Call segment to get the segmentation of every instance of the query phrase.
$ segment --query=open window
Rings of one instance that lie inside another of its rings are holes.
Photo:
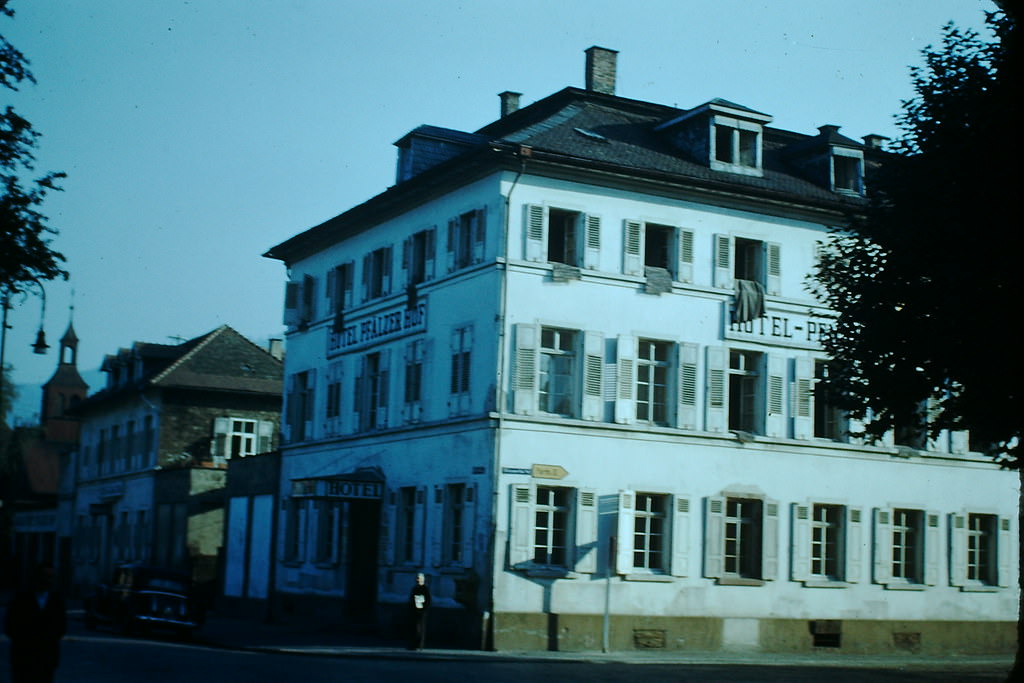
[[[598,269],[599,265],[601,238],[601,217],[575,210],[532,204],[525,207],[526,214],[525,247],[526,259],[531,261],[561,264],[570,268]]]
[[[693,231],[675,226],[627,219],[624,223],[624,254],[623,269],[625,274],[647,277],[647,292],[660,293],[671,290],[671,281],[693,282]],[[657,286],[664,281],[667,286]]]

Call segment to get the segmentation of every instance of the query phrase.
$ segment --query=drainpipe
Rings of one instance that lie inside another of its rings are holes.
[[[502,236],[504,267],[500,287],[498,321],[497,380],[495,388],[494,404],[497,415],[497,425],[494,438],[494,453],[491,477],[491,526],[490,535],[492,546],[489,555],[489,585],[488,608],[483,616],[484,626],[481,636],[481,650],[493,649],[495,572],[498,566],[497,557],[500,550],[496,542],[496,536],[499,496],[498,486],[500,475],[498,468],[500,461],[504,408],[502,400],[505,374],[506,323],[508,279],[509,273],[509,230],[511,203],[511,196],[524,172],[531,148],[526,146],[520,146],[517,155],[520,159],[520,167],[504,200]]]

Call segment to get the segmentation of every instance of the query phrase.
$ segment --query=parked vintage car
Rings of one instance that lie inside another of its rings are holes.
[[[137,564],[117,566],[110,583],[97,585],[94,592],[84,600],[84,618],[87,626],[94,627],[103,624],[118,626],[130,632],[144,632],[154,630],[169,630],[188,637],[203,624],[206,609],[199,599],[192,581],[188,575],[180,572]]]

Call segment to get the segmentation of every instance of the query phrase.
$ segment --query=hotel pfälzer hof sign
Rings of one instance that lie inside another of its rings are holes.
[[[725,309],[725,322],[724,339],[738,340],[796,348],[818,350],[822,348],[822,340],[835,327],[834,319],[809,312],[797,312],[771,308],[766,308],[763,317],[744,322],[730,322],[730,308],[727,302]]]
[[[427,306],[425,301],[419,301],[414,307],[400,306],[369,315],[354,318],[351,322],[347,319],[341,332],[330,332],[328,338],[328,356],[336,356],[415,333],[425,331],[426,327]]]

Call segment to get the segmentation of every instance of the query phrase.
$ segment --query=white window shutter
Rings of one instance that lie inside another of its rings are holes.
[[[940,531],[940,524],[941,514],[937,511],[930,510],[925,512],[924,518],[925,534],[925,567],[924,582],[928,585],[937,585],[940,570],[942,550]]]
[[[767,498],[763,503],[762,552],[762,580],[774,580],[778,578],[779,566],[779,501]]]
[[[598,562],[598,534],[597,495],[595,489],[576,489],[575,530],[575,571],[582,573],[593,573],[597,570]]]
[[[353,387],[352,396],[352,425],[355,431],[360,431],[366,427],[362,424],[361,415],[367,415],[364,405],[367,399],[367,356],[362,356],[361,360],[357,360],[357,373]]]
[[[963,513],[952,513],[947,516],[949,527],[949,582],[951,586],[965,586],[967,577],[967,531],[966,527],[967,515]]]
[[[620,490],[618,496],[617,537],[616,556],[616,572],[621,575],[629,574],[633,571],[634,565],[633,559],[634,545],[634,525],[636,495],[634,491],[628,490]]]
[[[670,571],[673,576],[684,577],[689,575],[689,565],[688,560],[689,556],[690,516],[690,498],[685,495],[672,497],[673,507],[671,525],[672,538],[671,543],[671,566]]]
[[[515,362],[513,407],[515,414],[534,414],[537,409],[537,373],[538,333],[537,326],[531,324],[519,323],[515,325]]]
[[[300,323],[299,308],[300,283],[296,282],[287,282],[284,300],[285,305],[283,322],[286,327],[295,327]]]
[[[624,236],[623,240],[624,250],[623,272],[628,275],[644,275],[643,250],[643,227],[640,221],[626,219],[624,223]]]
[[[228,453],[227,444],[227,437],[230,430],[230,419],[226,417],[219,417],[214,418],[213,429],[213,437],[211,443],[211,455],[215,458],[222,458],[226,457]]]
[[[427,524],[427,533],[429,537],[429,556],[426,563],[436,567],[441,565],[444,560],[444,551],[441,545],[444,541],[446,520],[445,497],[446,492],[443,485],[435,485],[433,489],[433,497],[427,501],[429,510]]]
[[[724,574],[724,537],[726,498],[719,496],[708,496],[705,500],[704,559],[704,577],[709,578],[721,578]]]
[[[677,231],[678,257],[677,280],[688,283],[693,281],[694,251],[694,232],[680,227]]]
[[[770,243],[765,243],[765,269],[766,279],[765,284],[767,295],[777,295],[781,294],[781,244],[768,242]]]
[[[459,227],[460,223],[459,218],[455,217],[448,220],[447,241],[447,272],[453,272],[455,269],[455,257],[456,253]]]
[[[594,270],[598,270],[600,266],[601,236],[601,217],[596,215],[588,215],[584,217],[585,230],[584,243],[584,268]]]
[[[581,417],[585,420],[594,421],[602,421],[604,417],[604,403],[602,379],[604,359],[604,339],[602,333],[587,331],[584,334],[583,392]]]
[[[714,274],[713,283],[716,288],[733,289],[733,258],[732,239],[729,235],[715,234],[714,239],[713,269]]]
[[[707,347],[706,353],[707,367],[707,382],[705,427],[706,431],[723,433],[728,430],[728,407],[729,403],[728,390],[728,350],[724,347]]]
[[[845,419],[845,428],[844,437],[847,443],[862,444],[866,441],[862,433],[865,427],[863,421],[847,417]],[[854,436],[854,434],[862,434],[858,436]]]
[[[950,452],[954,454],[966,454],[969,450],[969,432],[965,430],[957,430],[953,431],[950,431]]]
[[[395,527],[396,520],[395,491],[384,490],[384,503],[381,507],[381,526],[380,531],[381,535],[380,552],[380,564],[384,566],[391,566],[395,564]]]
[[[547,261],[547,241],[546,236],[548,221],[548,210],[545,206],[533,204],[525,205],[526,216],[525,221],[525,247],[526,261],[543,262]]]
[[[325,293],[328,304],[328,311],[333,311],[335,307],[334,300],[337,287],[336,283],[337,277],[336,268],[330,268],[327,272],[325,280]]]
[[[997,522],[997,570],[998,574],[997,580],[999,587],[1008,588],[1017,577],[1011,572],[1012,560],[1014,555],[1011,551],[1011,519],[1007,517],[998,517]]]
[[[424,545],[426,524],[426,497],[428,489],[424,486],[417,486],[415,492],[415,499],[413,519],[413,560],[419,566],[424,566],[424,553],[425,549]]]
[[[512,484],[511,489],[511,498],[509,548],[509,566],[513,569],[532,560],[532,540],[534,531],[533,520],[533,503],[535,496],[533,488],[530,484]]]
[[[696,343],[678,343],[677,356],[678,380],[676,426],[681,429],[697,430],[698,413],[697,394],[698,361],[699,347]]]
[[[271,451],[273,447],[274,422],[269,420],[262,420],[257,422],[257,453],[266,453]]]
[[[786,357],[776,354],[768,354],[767,359],[767,375],[765,405],[765,435],[775,437],[786,437],[785,393]]]
[[[390,390],[390,364],[391,348],[383,348],[379,353],[379,385],[378,402],[376,414],[376,427],[382,429],[387,427],[389,423]]]
[[[372,265],[371,267],[372,259],[371,254],[364,254],[362,261],[361,276],[361,300],[365,302],[369,299],[370,293],[370,284]]]
[[[873,559],[874,581],[880,584],[888,584],[892,577],[892,543],[893,535],[892,528],[893,510],[889,508],[875,508],[873,512],[874,520],[874,546]]]
[[[315,439],[314,424],[315,422],[314,417],[316,413],[317,383],[317,373],[316,369],[311,369],[307,371],[307,384],[306,395],[303,401],[303,406],[306,413],[300,417],[304,422],[304,436],[307,441]]]
[[[475,545],[474,544],[476,519],[476,484],[466,484],[464,491],[463,514],[463,529],[461,565],[468,568],[473,566]]]
[[[845,566],[843,576],[844,580],[850,583],[861,582],[863,557],[865,553],[863,521],[863,509],[858,507],[844,507],[846,525],[845,530]]]
[[[405,238],[402,242],[401,255],[400,261],[401,267],[400,287],[404,289],[409,285],[410,279],[413,236]]]
[[[791,508],[791,527],[792,531],[790,575],[793,581],[807,581],[810,577],[810,551],[811,547],[810,530],[810,518],[812,510],[812,505],[808,503],[792,503]]]
[[[479,263],[483,262],[485,254],[487,226],[487,207],[485,206],[474,211],[472,243],[473,255],[473,263]]]
[[[426,236],[425,255],[425,266],[424,271],[425,279],[433,279],[435,275],[436,245],[436,235],[437,231],[436,227],[431,227],[427,232]]]
[[[809,357],[799,357],[794,360],[794,370],[795,380],[793,389],[794,393],[793,408],[793,435],[795,439],[804,440],[810,440],[813,436],[813,418],[814,414],[813,403],[814,369],[814,359]]]
[[[618,383],[615,406],[615,423],[626,424],[633,423],[635,419],[635,385],[636,341],[635,337],[627,335],[619,335],[617,342],[617,379]]]

